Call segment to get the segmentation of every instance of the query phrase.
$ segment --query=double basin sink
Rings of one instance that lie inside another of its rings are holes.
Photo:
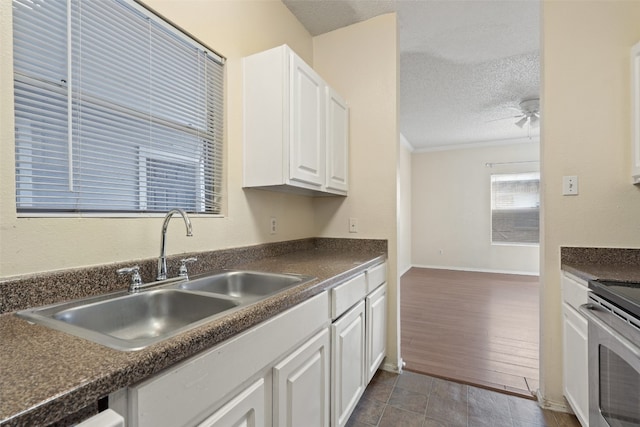
[[[179,334],[283,291],[315,279],[308,276],[289,274],[279,274],[245,271],[225,271],[217,273],[202,275],[188,280],[174,281],[135,293],[123,291],[105,295],[50,305],[18,312],[18,316],[32,322],[37,323],[93,341],[115,349],[129,351],[141,349]]]

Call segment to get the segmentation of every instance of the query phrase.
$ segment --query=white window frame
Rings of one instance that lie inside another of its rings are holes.
[[[519,172],[497,173],[490,175],[489,180],[490,192],[489,190],[490,199],[489,208],[490,212],[489,219],[490,222],[489,227],[489,239],[491,245],[500,246],[530,246],[539,247],[540,242],[539,241],[540,232],[539,221],[538,224],[538,242],[527,242],[505,241],[494,241],[494,232],[493,234],[494,225],[493,221],[494,217],[493,199],[494,195],[493,186],[493,176],[500,175],[510,176],[527,175],[537,176],[537,180],[540,184],[540,173],[537,171],[531,171],[527,172]],[[538,207],[537,205],[538,213],[540,210],[540,205],[538,201]],[[540,196],[540,190],[537,195]]]

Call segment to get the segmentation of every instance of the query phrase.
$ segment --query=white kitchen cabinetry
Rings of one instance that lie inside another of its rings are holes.
[[[275,367],[273,371],[274,390],[273,403],[273,426],[281,426],[329,427],[329,374],[330,344],[328,329],[324,329]]]
[[[300,368],[295,362],[305,358],[307,349],[320,352],[321,357],[326,350],[317,350],[323,330],[327,333],[329,323],[329,296],[323,292],[213,348],[176,365],[128,389],[125,393],[119,392],[110,397],[109,405],[115,409],[126,407],[127,427],[185,426],[201,424],[206,426],[241,425],[272,426],[274,388],[279,402],[284,391],[281,383],[274,385],[274,376],[280,381],[284,376],[294,380],[295,390],[287,398],[303,406],[295,407],[297,413],[327,411],[327,408],[318,409],[318,402],[303,401],[296,393],[309,393],[310,384],[303,382],[308,381],[320,384],[323,380],[316,375],[325,375],[328,382],[328,368],[318,371],[320,365]],[[316,363],[313,355],[307,362]],[[295,375],[301,375],[299,383]]]
[[[232,426],[255,427],[263,427],[268,425],[265,413],[265,383],[263,379],[260,379],[253,384],[218,410],[203,422],[197,425],[200,427],[227,427]]]
[[[386,321],[386,263],[382,263],[335,286],[201,353],[175,365],[139,383],[113,393],[109,397],[109,407],[124,417],[128,427],[185,426],[217,427],[222,426],[282,426],[341,427],[345,425],[372,376],[385,357]]]
[[[341,427],[345,425],[364,391],[367,384],[365,369],[366,360],[365,351],[365,303],[361,301],[336,322],[332,326],[332,426]]]
[[[332,382],[331,405],[331,427],[343,427],[348,420],[371,378],[382,362],[386,354],[386,263],[383,263],[331,289],[331,312],[334,322],[331,327],[331,378]]]
[[[578,310],[580,305],[587,303],[588,286],[585,281],[564,271],[562,275],[563,347],[563,373],[564,395],[582,426],[588,426],[589,405],[588,394],[588,323],[586,319]]]
[[[386,283],[366,297],[366,314],[367,322],[366,326],[367,346],[367,383],[371,380],[380,365],[386,354],[386,325],[387,317],[386,313],[387,307],[386,300],[387,302],[386,293],[387,288]]]
[[[289,52],[291,67],[290,75],[291,81],[291,123],[290,150],[289,157],[290,179],[316,188],[321,189],[325,178],[325,161],[326,151],[324,119],[325,109],[325,86],[318,74],[293,52]]]
[[[345,100],[334,90],[327,86],[326,89],[327,108],[326,113],[326,148],[327,152],[326,177],[326,190],[340,194],[346,194],[348,189],[348,139],[349,111]]]
[[[347,195],[348,158],[348,110],[344,101],[334,91],[329,88],[319,75],[287,46],[283,45],[245,58],[243,79],[244,93],[244,187],[252,187],[317,196],[334,194]]]

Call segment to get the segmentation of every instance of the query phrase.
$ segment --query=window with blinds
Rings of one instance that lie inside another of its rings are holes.
[[[498,243],[535,244],[539,243],[539,214],[540,198],[539,194],[540,180],[540,173],[503,174],[497,174],[491,175],[491,209],[492,231],[492,243]]]
[[[13,0],[16,169],[16,200],[18,212],[26,213],[87,212],[165,212],[173,208],[181,208],[193,213],[219,213],[221,208],[223,125],[223,85],[224,59],[175,28],[137,3],[129,0],[86,1],[82,0]]]

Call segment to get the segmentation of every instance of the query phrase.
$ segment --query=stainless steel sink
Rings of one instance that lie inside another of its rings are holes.
[[[120,350],[138,350],[181,333],[284,290],[314,279],[308,276],[240,271],[227,271],[220,273],[201,275],[195,279],[179,282],[164,282],[153,288],[136,293],[121,292],[51,305],[17,312],[19,317]]]
[[[121,295],[95,301],[91,299],[53,305],[38,309],[21,311],[17,315],[26,319],[121,350],[136,350],[176,335],[212,319],[217,316],[239,306],[240,302],[232,299],[181,291],[173,289],[155,289],[145,292]]]
[[[245,271],[228,271],[222,273],[196,278],[183,283],[178,286],[181,289],[219,294],[239,299],[244,302],[248,302],[261,299],[311,280],[314,278],[308,276],[289,274],[279,274]]]

